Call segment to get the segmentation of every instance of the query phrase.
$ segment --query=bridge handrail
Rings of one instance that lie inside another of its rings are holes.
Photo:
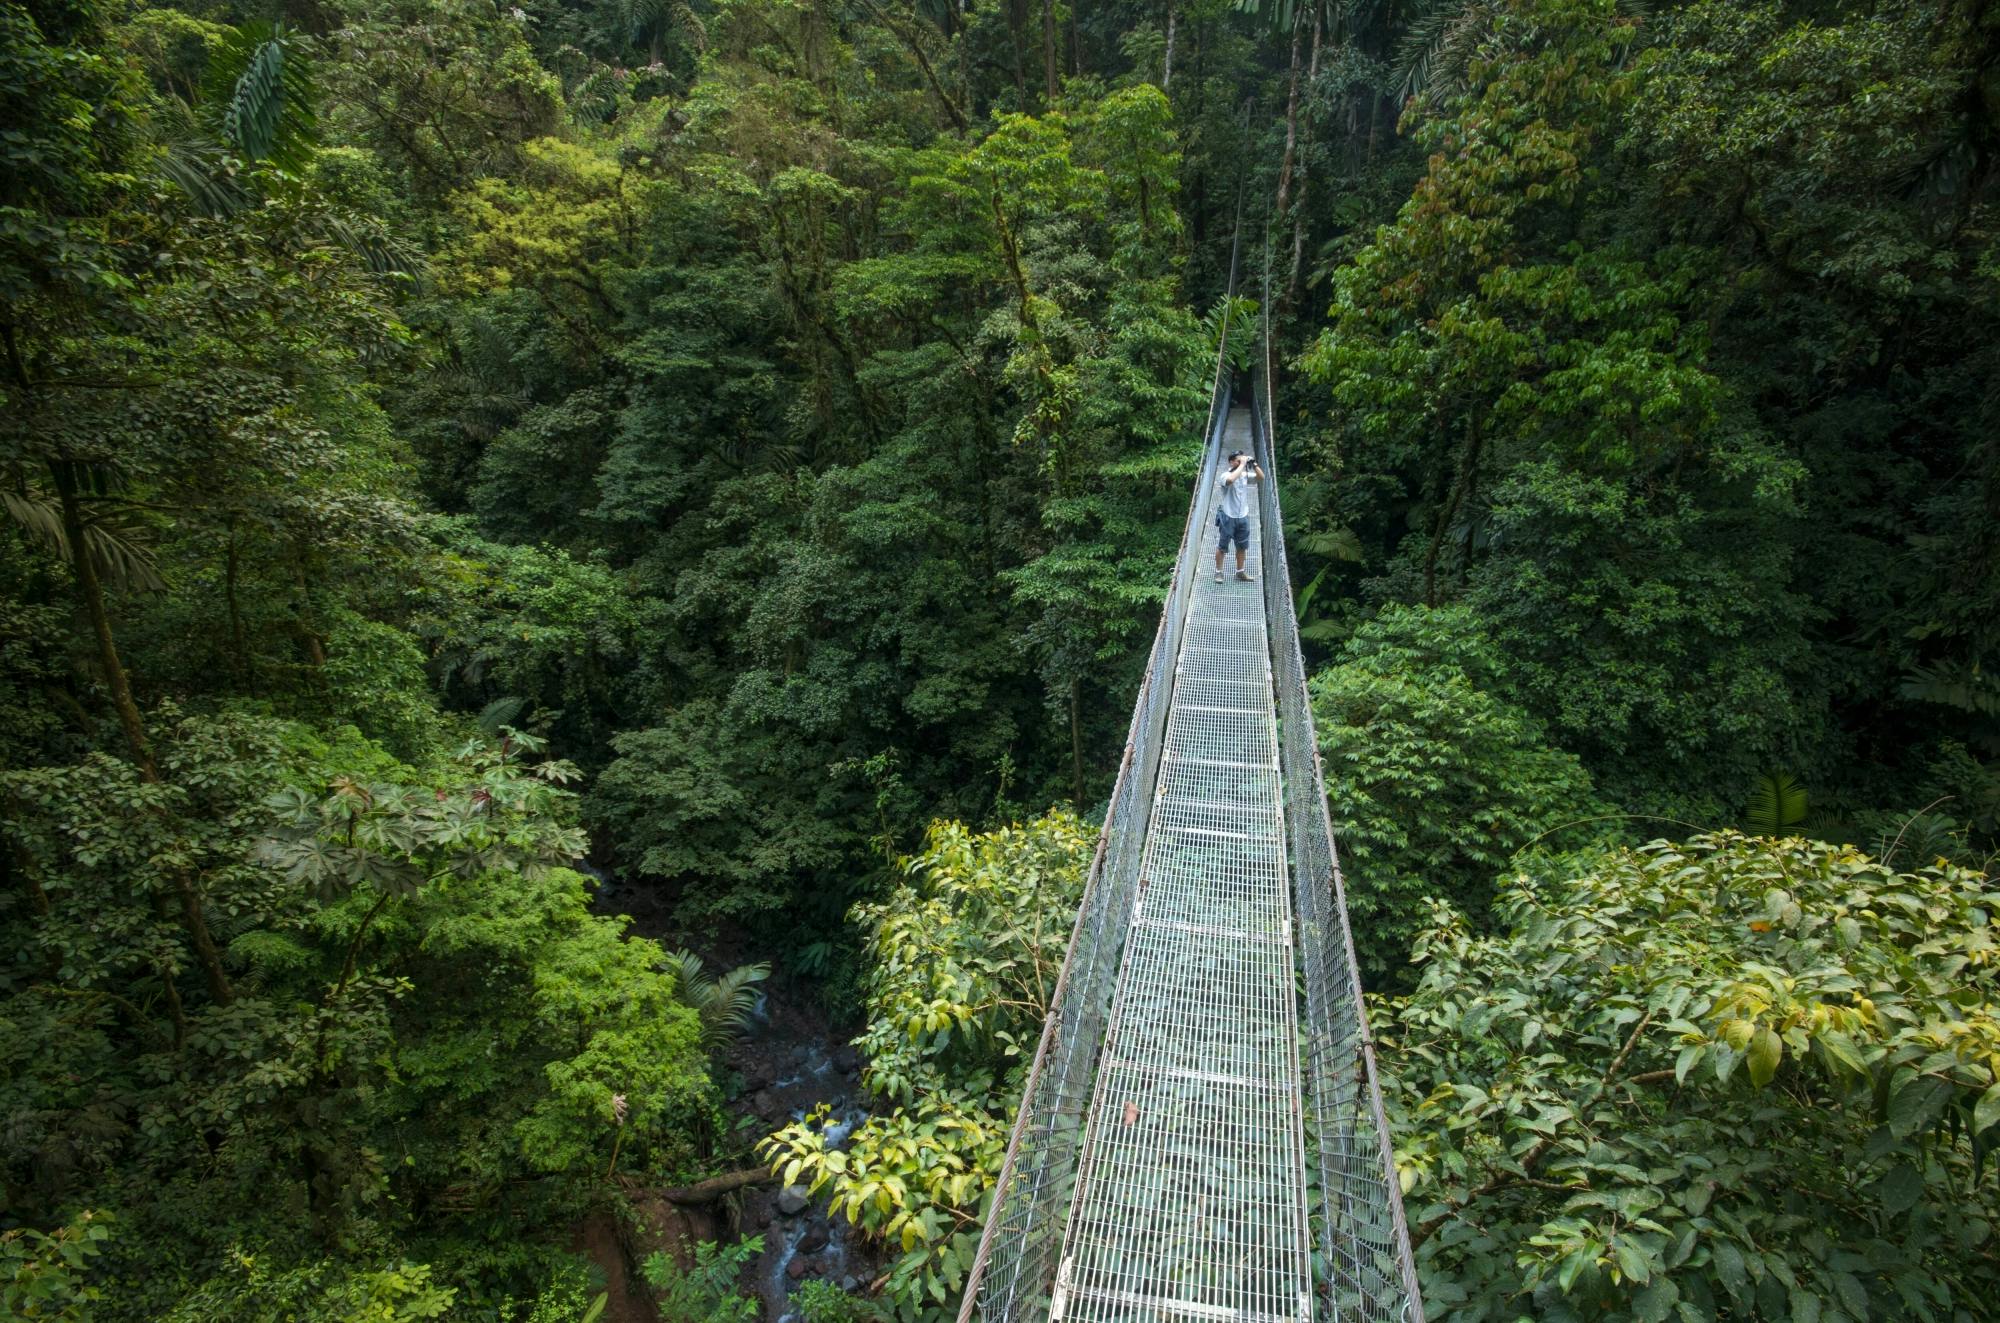
[[[1275,450],[1273,367],[1267,286],[1253,396],[1254,445],[1266,476],[1258,491],[1265,600],[1279,722],[1288,852],[1307,1005],[1302,1023],[1309,1161],[1317,1163],[1319,1243],[1335,1318],[1422,1323],[1424,1315],[1358,972],[1306,681],[1284,535]]]

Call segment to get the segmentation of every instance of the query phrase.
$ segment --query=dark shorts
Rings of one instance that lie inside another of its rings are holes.
[[[1233,539],[1235,548],[1240,551],[1247,549],[1249,541],[1249,521],[1247,517],[1233,517],[1217,512],[1216,519],[1219,534],[1217,547],[1218,551],[1227,549]]]

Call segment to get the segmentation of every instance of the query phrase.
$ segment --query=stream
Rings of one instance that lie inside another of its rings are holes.
[[[790,1122],[805,1120],[820,1103],[828,1104],[828,1145],[840,1146],[870,1115],[860,1076],[860,1056],[811,997],[775,978],[760,989],[747,1031],[724,1054],[722,1065],[741,1079],[741,1087],[725,1104],[728,1113],[754,1122],[745,1133],[758,1139]],[[801,1190],[753,1187],[743,1192],[738,1235],[764,1237],[764,1251],[746,1268],[741,1288],[759,1299],[763,1323],[802,1323],[789,1298],[802,1281],[821,1278],[849,1290],[864,1290],[885,1268],[881,1252],[865,1244],[845,1217],[829,1217],[824,1194],[808,1201]],[[669,949],[683,943],[657,893],[584,865],[599,885],[592,909],[599,913],[632,915],[634,933],[658,939]],[[700,951],[712,974],[757,956],[704,942]]]
[[[766,1249],[751,1267],[766,1323],[800,1323],[789,1306],[789,1294],[803,1279],[822,1278],[851,1291],[865,1284],[878,1269],[845,1217],[828,1217],[822,1200],[805,1201],[796,1188],[779,1191],[763,1190],[744,1202],[745,1233],[762,1230]],[[840,1145],[870,1115],[859,1089],[859,1062],[849,1047],[830,1051],[819,1044],[800,1044],[780,1059],[782,1073],[768,1081],[746,1072],[745,1093],[736,1106],[773,1129],[789,1120],[804,1120],[819,1102],[831,1106],[825,1129],[829,1146]]]

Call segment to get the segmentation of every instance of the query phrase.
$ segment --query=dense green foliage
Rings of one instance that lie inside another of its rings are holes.
[[[1402,966],[1428,910],[1426,896],[1443,897],[1462,912],[1484,919],[1495,879],[1523,846],[1576,844],[1595,823],[1591,783],[1572,755],[1550,748],[1536,719],[1491,692],[1504,678],[1499,652],[1478,634],[1479,620],[1468,608],[1391,607],[1355,631],[1338,658],[1311,681],[1315,726],[1327,768],[1332,823],[1349,876],[1346,898],[1364,976],[1371,988]]]
[[[469,1317],[562,1316],[580,1296],[565,1227],[633,1179],[678,1182],[742,1157],[709,1056],[743,1025],[762,966],[715,974],[590,912],[584,852],[661,891],[698,947],[722,920],[774,955],[815,942],[821,969],[858,964],[836,926],[937,814],[987,818],[1102,793],[1179,519],[1211,349],[1179,283],[1189,259],[1175,103],[1122,55],[1114,28],[1075,38],[1105,70],[1067,92],[974,73],[1010,20],[982,11],[960,32],[858,6],[493,6],[361,0],[280,13],[230,4],[77,3],[3,6],[6,135],[0,149],[0,284],[6,289],[0,771],[8,842],[0,907],[6,1264],[27,1309],[121,1317]],[[995,1135],[1007,1109],[998,1059],[980,1099]],[[1038,911],[1057,959],[1070,889]],[[1210,36],[1239,66],[1251,49],[1211,15]]]
[[[1995,19],[1974,7],[1686,4],[1634,23],[1604,3],[1519,2],[1468,8],[1462,67],[1407,109],[1403,126],[1430,155],[1407,204],[1331,277],[1331,321],[1311,334],[1305,370],[1329,388],[1338,413],[1304,427],[1298,448],[1324,466],[1328,512],[1356,537],[1364,601],[1464,602],[1505,657],[1504,686],[1624,807],[1726,822],[1764,770],[1791,770],[1828,806],[1919,808],[1955,740],[1995,753],[1991,675],[2000,563],[1994,560],[1996,317],[1992,176]],[[1950,788],[1965,823],[1993,774]]]
[[[1062,950],[1181,524],[1218,337],[1273,320],[1279,459],[1318,729],[1366,979],[1403,996],[1377,1008],[1433,1317],[1953,1317],[1991,1307],[1989,866],[2000,846],[2000,10],[1968,0],[1486,0],[884,4],[874,0],[0,0],[0,1312],[45,1319],[579,1319],[599,1297],[571,1229],[643,1189],[765,1160],[827,1197],[890,1258],[882,1302],[804,1292],[810,1318],[950,1310]],[[838,1146],[817,1119],[741,1137],[717,1054],[748,1021],[765,970],[860,1016],[872,1118]],[[652,1273],[677,1310],[742,1315],[740,1247]],[[599,910],[602,875],[654,903],[666,944]],[[1224,298],[1238,214],[1243,288]]]
[[[1997,893],[1983,876],[1943,865],[1901,875],[1836,846],[1724,836],[1608,854],[1574,876],[1516,877],[1500,908],[1500,933],[1482,937],[1444,907],[1416,945],[1425,972],[1418,990],[1392,1008],[1396,1030],[1385,1059],[1427,1300],[1435,1312],[1462,1319],[1565,1318],[1669,1319],[1678,1316],[1845,1319],[1970,1317],[1984,1308],[1992,1282],[1994,1175],[1986,1170],[2000,1122],[2000,1026],[1991,978]]]

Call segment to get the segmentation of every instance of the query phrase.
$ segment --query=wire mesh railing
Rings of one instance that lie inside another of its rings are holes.
[[[1306,1001],[1302,1058],[1306,1089],[1309,1174],[1321,1260],[1320,1292],[1327,1318],[1421,1323],[1423,1314],[1353,948],[1309,700],[1285,545],[1274,452],[1267,334],[1256,390],[1256,450],[1267,477],[1259,490],[1266,608],[1270,631],[1298,950]]]

